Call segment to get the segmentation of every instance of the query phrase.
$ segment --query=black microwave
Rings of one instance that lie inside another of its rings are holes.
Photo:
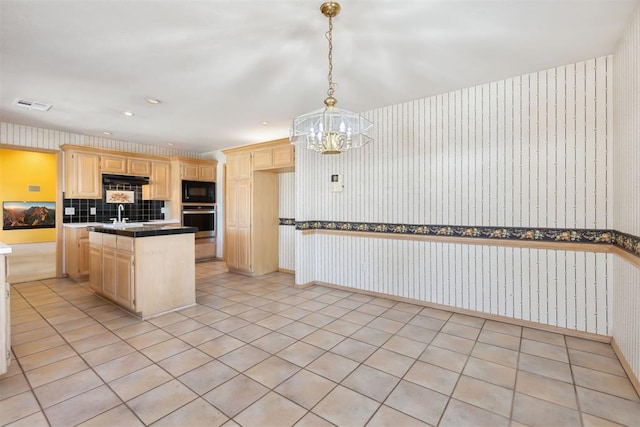
[[[182,203],[215,203],[215,182],[191,181],[182,181]]]

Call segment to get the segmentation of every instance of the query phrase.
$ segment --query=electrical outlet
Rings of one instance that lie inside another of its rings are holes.
[[[90,215],[96,215],[96,207],[90,207]]]
[[[64,212],[65,215],[71,216],[75,215],[75,208],[73,207],[65,207]]]
[[[161,212],[162,214],[166,214],[166,209],[165,207],[161,207]]]

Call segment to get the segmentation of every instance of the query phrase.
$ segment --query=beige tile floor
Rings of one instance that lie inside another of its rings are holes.
[[[142,322],[69,280],[47,280],[17,284],[12,289],[13,362],[8,373],[0,377],[0,424],[19,426],[127,426],[146,425],[169,426],[362,426],[503,426],[591,426],[640,425],[640,400],[609,345],[389,300],[317,286],[301,290],[294,288],[292,275],[276,273],[254,279],[228,273],[219,261],[197,265],[197,306]]]

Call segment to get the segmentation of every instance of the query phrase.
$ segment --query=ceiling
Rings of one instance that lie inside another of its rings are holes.
[[[287,137],[292,117],[321,107],[327,91],[327,42],[324,36],[329,21],[319,12],[320,0],[0,0],[0,120],[9,122],[103,137],[105,131],[113,133],[108,138],[201,152]],[[496,1],[342,0],[342,11],[334,22],[334,80],[339,84],[335,95],[341,108],[359,112],[587,59],[610,54],[639,0],[508,0]],[[13,105],[18,98],[54,105],[49,112],[34,111]],[[158,105],[148,104],[148,97],[163,101]],[[134,112],[134,117],[123,116],[124,111]]]

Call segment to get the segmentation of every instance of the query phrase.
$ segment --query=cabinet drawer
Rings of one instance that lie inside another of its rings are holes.
[[[120,250],[129,252],[133,252],[134,250],[134,242],[135,242],[134,238],[128,237],[118,236],[117,241],[117,249]]]
[[[103,247],[106,247],[115,249],[117,246],[117,237],[114,235],[107,234],[103,234],[102,241],[103,243]]]
[[[93,232],[92,231],[89,235],[89,240],[90,244],[101,245],[102,245],[103,239],[103,233]]]

